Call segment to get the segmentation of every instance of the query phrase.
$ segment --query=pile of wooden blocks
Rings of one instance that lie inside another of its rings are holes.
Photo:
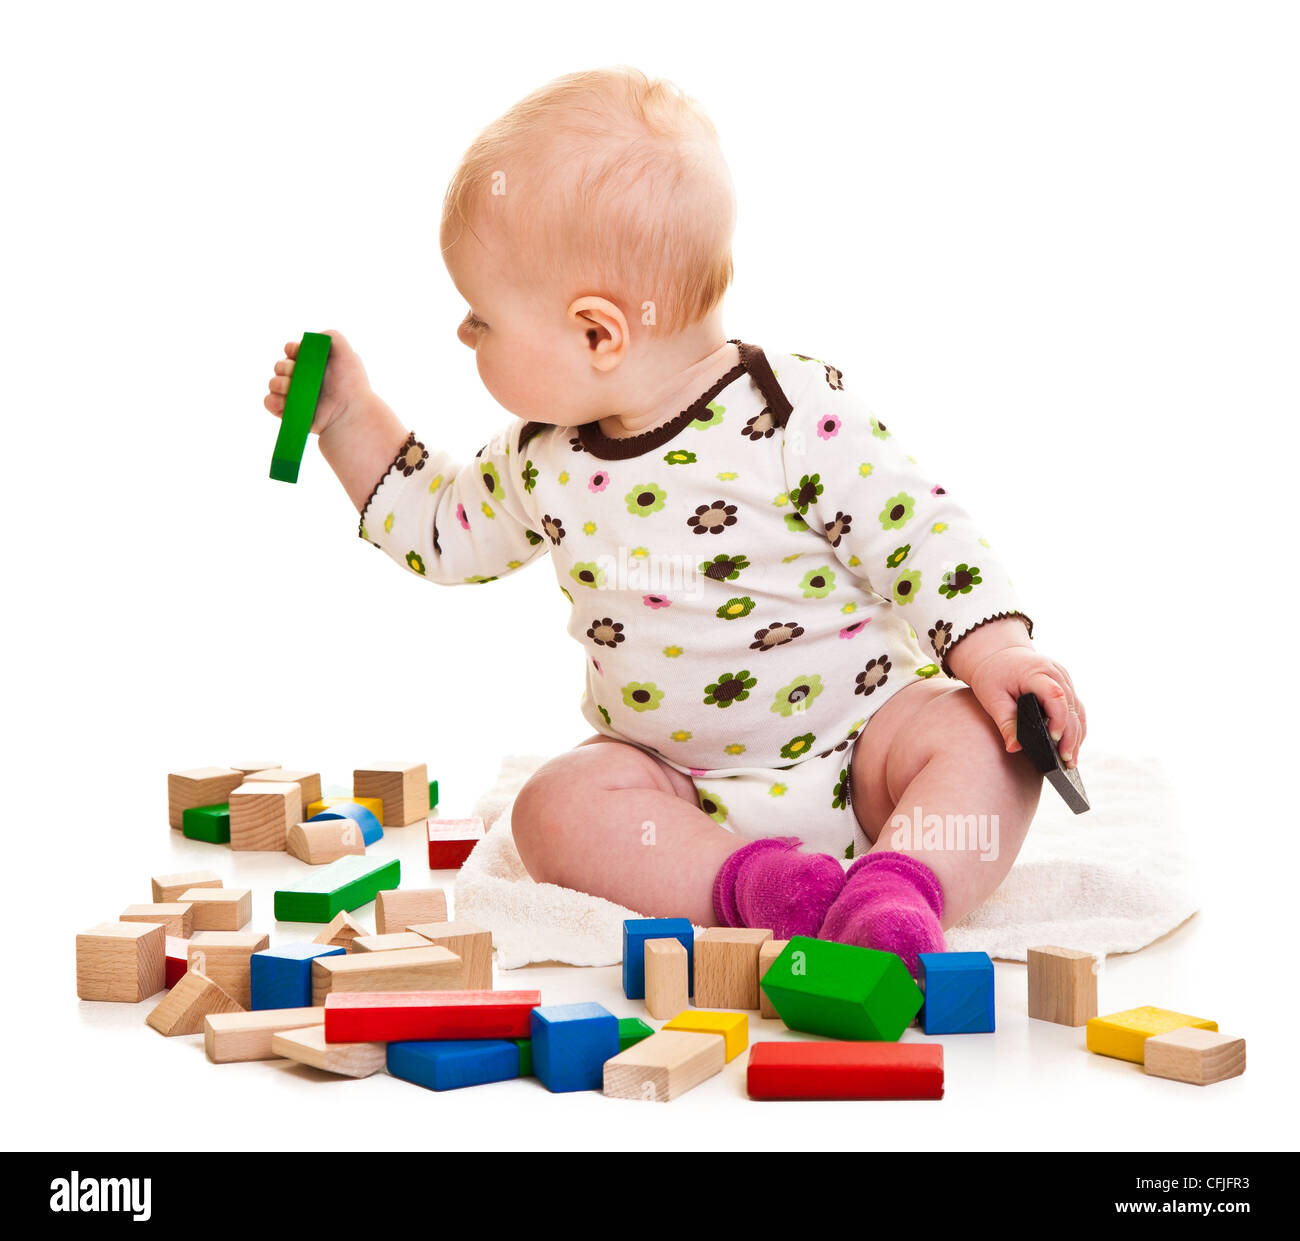
[[[356,770],[351,799],[321,799],[318,774],[253,764],[174,773],[168,779],[170,823],[190,836],[246,849],[282,849],[317,867],[302,884],[274,892],[274,917],[320,927],[312,939],[270,946],[269,935],[251,929],[254,895],[205,870],[154,876],[150,903],[127,906],[116,918],[77,936],[77,991],[82,1000],[139,1002],[167,990],[145,1021],[165,1036],[203,1033],[213,1063],[288,1058],[345,1078],[381,1071],[436,1091],[533,1076],[553,1093],[600,1090],[610,1097],[667,1103],[719,1073],[748,1048],[747,1087],[752,1099],[942,1099],[944,1092],[943,1046],[899,1040],[916,1021],[926,1036],[995,1032],[993,965],[985,952],[922,953],[916,981],[895,954],[800,936],[778,942],[769,930],[713,928],[697,933],[686,919],[630,919],[623,927],[623,990],[662,1026],[657,1031],[638,1016],[618,1017],[598,1003],[544,1005],[539,991],[493,990],[491,930],[450,916],[442,888],[400,888],[401,864],[365,855],[384,827],[421,821],[438,798],[423,766],[394,764]],[[1086,1030],[1089,1050],[1142,1064],[1153,1075],[1205,1085],[1244,1072],[1245,1040],[1219,1034],[1216,1022],[1152,1007],[1098,1017],[1096,960],[1063,947],[1028,949],[1029,1016]],[[484,831],[480,820],[428,820],[429,868],[459,868]],[[749,1043],[749,1013],[819,1039]],[[374,901],[373,932],[352,915]]]

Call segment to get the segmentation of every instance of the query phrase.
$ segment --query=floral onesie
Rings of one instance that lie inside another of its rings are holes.
[[[849,805],[852,747],[870,716],[896,692],[918,679],[947,675],[946,653],[962,636],[989,620],[1021,613],[1005,570],[945,489],[928,479],[860,400],[845,390],[837,368],[801,355],[766,356],[756,347],[736,342],[741,361],[674,419],[642,435],[611,439],[594,423],[574,428],[516,421],[463,468],[411,435],[362,512],[360,534],[417,575],[442,584],[487,583],[548,553],[570,610],[568,630],[588,654],[582,713],[597,732],[645,749],[693,779],[704,810],[725,827],[747,837],[796,834],[810,847],[838,854],[864,839]]]

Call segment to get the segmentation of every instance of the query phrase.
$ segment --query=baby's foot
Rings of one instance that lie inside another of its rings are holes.
[[[831,907],[816,936],[822,939],[892,952],[899,956],[916,978],[918,953],[946,951],[940,920],[943,909],[942,888],[931,870],[917,859],[895,852],[872,852],[854,862],[847,874],[843,891]]]
[[[731,854],[720,869],[714,884],[714,910],[723,926],[771,929],[776,939],[787,939],[794,935],[815,936],[833,902],[844,887],[845,873],[839,861],[825,854],[799,852],[797,837],[759,839]]]

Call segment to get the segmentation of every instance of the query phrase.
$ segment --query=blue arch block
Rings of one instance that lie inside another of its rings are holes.
[[[383,828],[373,813],[365,807],[353,802],[339,802],[311,817],[308,822],[327,820],[352,819],[361,829],[364,844],[367,848],[383,837]]]

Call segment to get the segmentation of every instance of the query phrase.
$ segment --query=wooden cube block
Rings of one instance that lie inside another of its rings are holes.
[[[1203,1029],[1187,1027],[1147,1038],[1144,1047],[1145,1056],[1144,1069],[1147,1074],[1202,1086],[1242,1074],[1246,1066],[1246,1046],[1245,1039]]]
[[[1094,1017],[1087,1022],[1086,1041],[1087,1048],[1094,1053],[1127,1060],[1140,1064],[1144,1062],[1146,1042],[1152,1037],[1188,1027],[1217,1031],[1217,1022],[1151,1006],[1145,1006],[1104,1016]]]
[[[310,1026],[323,1026],[325,1011],[321,1006],[304,1008],[211,1014],[204,1019],[205,1053],[212,1063],[248,1062],[278,1058],[272,1048],[273,1034]]]
[[[405,948],[426,947],[431,942],[412,930],[378,935],[359,935],[353,938],[346,950],[356,953],[387,951]]]
[[[695,1003],[703,1008],[759,1009],[758,958],[762,944],[773,938],[771,930],[712,927],[696,937],[694,955]]]
[[[748,1042],[748,1018],[745,1013],[727,1012],[712,1012],[691,1008],[681,1012],[663,1026],[663,1030],[680,1030],[719,1035],[724,1041],[725,1058],[728,1063],[746,1049]]]
[[[382,763],[355,770],[353,792],[355,797],[379,798],[384,805],[380,821],[386,827],[407,825],[425,818],[430,813],[427,764]]]
[[[668,1102],[722,1071],[725,1062],[723,1038],[716,1034],[664,1029],[604,1062],[603,1071],[603,1092],[607,1097],[657,1102]],[[646,965],[650,962],[649,945],[660,941],[647,941]]]
[[[645,1005],[650,1016],[658,1020],[666,1020],[689,1006],[689,959],[686,949],[676,938],[646,940],[644,946]]]
[[[156,876],[151,879],[153,903],[174,903],[185,892],[194,888],[221,888],[223,884],[221,878],[211,871],[197,870]]]
[[[188,902],[166,902],[130,905],[119,916],[120,922],[145,922],[162,924],[165,928],[165,936],[188,938],[193,929],[192,905]]]
[[[464,969],[460,958],[444,948],[429,945],[422,948],[410,948],[368,953],[354,953],[317,959],[312,963],[312,1003],[319,1006],[330,993],[364,991],[377,992],[464,990]]]
[[[135,1003],[148,998],[164,988],[165,980],[165,929],[161,924],[137,922],[101,924],[76,936],[76,973],[78,998],[85,1000]]]
[[[419,889],[405,889],[395,888],[379,891],[375,897],[376,932],[380,934],[405,931],[413,924],[447,922],[447,907],[445,893],[441,888]]]
[[[203,1026],[203,1019],[210,1014],[241,1011],[241,1006],[206,975],[198,972],[187,972],[146,1019],[147,1024],[167,1037],[199,1033]]]
[[[192,927],[194,931],[239,931],[251,920],[252,902],[252,893],[250,889],[224,888],[192,888],[181,894],[180,901],[191,905]]]
[[[467,921],[436,921],[411,925],[408,929],[429,943],[446,948],[462,959],[465,972],[465,990],[491,990],[493,981],[492,972],[493,942],[491,932],[477,924]]]
[[[269,782],[274,783],[292,783],[298,785],[301,801],[292,818],[291,823],[306,820],[309,816],[307,806],[321,798],[321,778],[319,773],[278,768],[245,774],[243,783]]]
[[[762,1018],[777,1018],[777,1013],[766,993],[761,987],[761,980],[789,941],[776,939],[764,941],[760,948],[758,967],[758,977],[760,982],[759,995],[759,1013]]]
[[[348,1077],[363,1078],[385,1069],[387,1045],[381,1042],[363,1043],[325,1043],[323,1025],[312,1025],[290,1030],[278,1031],[272,1035],[272,1050],[274,1055],[287,1058],[320,1070]]]
[[[232,791],[229,797],[230,829],[230,848],[237,851],[285,851],[289,830],[302,818],[301,788],[293,782],[249,781]]]
[[[213,980],[245,1010],[251,1006],[250,959],[253,954],[268,947],[268,935],[255,932],[232,931],[199,931],[189,940],[188,957],[190,971],[202,973]]]
[[[168,773],[168,791],[169,821],[172,829],[179,831],[183,828],[183,811],[189,808],[226,802],[230,792],[244,782],[243,773],[227,768],[207,767]]]
[[[1093,954],[1055,946],[1043,946],[1027,949],[1028,995],[1028,1017],[1074,1027],[1083,1025],[1098,1014],[1096,958]]]
[[[311,865],[327,864],[347,855],[365,855],[366,848],[362,833],[357,824],[347,818],[298,823],[289,828],[286,838],[286,849],[290,854]]]
[[[342,911],[314,938],[313,942],[341,947],[347,952],[352,952],[355,939],[361,936],[366,936],[370,933],[347,911]]]
[[[428,845],[428,864],[430,870],[451,869],[460,869],[467,860],[473,850],[485,837],[485,828],[481,817],[466,819],[428,819],[426,826]]]

